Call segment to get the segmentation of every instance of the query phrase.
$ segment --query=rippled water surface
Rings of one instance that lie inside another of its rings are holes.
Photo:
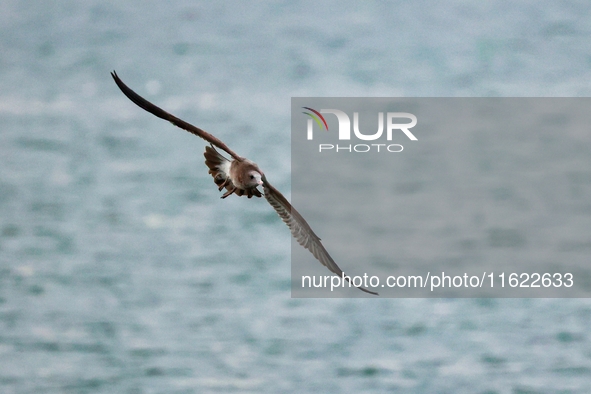
[[[255,159],[278,189],[290,192],[290,98],[294,96],[587,96],[591,93],[589,22],[591,9],[586,2],[491,2],[481,5],[464,2],[390,4],[346,2],[212,2],[74,1],[32,2],[9,0],[0,3],[0,387],[2,393],[154,393],[277,392],[524,393],[591,393],[591,304],[585,299],[371,299],[291,299],[290,294],[290,234],[265,201],[230,198],[222,201],[202,161],[203,142],[138,109],[121,94],[108,75],[114,68],[131,87],[174,113],[219,136],[240,154]],[[577,209],[577,219],[552,225],[569,234],[590,234],[591,167],[582,150],[589,148],[589,134],[580,136],[574,160],[563,160],[565,198],[557,193],[549,204],[556,209]],[[582,235],[562,247],[578,255],[591,252],[591,242]],[[501,199],[520,195],[522,184],[505,184],[489,188]],[[421,216],[401,214],[398,226],[421,227]]]

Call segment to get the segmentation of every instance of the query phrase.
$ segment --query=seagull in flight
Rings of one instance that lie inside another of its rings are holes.
[[[176,117],[143,98],[123,83],[114,70],[111,74],[115,82],[124,95],[141,108],[164,120],[201,138],[208,142],[211,146],[206,146],[204,154],[206,164],[219,190],[226,190],[221,198],[225,198],[233,194],[250,197],[264,197],[290,229],[291,233],[301,246],[309,250],[319,262],[325,266],[332,272],[342,278],[344,274],[324,247],[320,239],[314,232],[306,221],[281,193],[267,181],[265,176],[256,163],[238,155],[219,139],[211,134]],[[228,159],[218,152],[216,148],[224,151],[232,157]],[[361,287],[356,287],[362,291],[374,295],[379,294]],[[259,185],[263,188],[264,194],[258,190]],[[351,285],[351,278],[344,276],[347,279]]]

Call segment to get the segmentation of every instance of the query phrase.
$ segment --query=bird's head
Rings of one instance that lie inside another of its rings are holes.
[[[253,170],[248,172],[247,183],[247,187],[255,187],[259,186],[263,184],[262,178],[262,174],[255,170]]]

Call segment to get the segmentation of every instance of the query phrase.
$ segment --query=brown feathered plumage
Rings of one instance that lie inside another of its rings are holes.
[[[333,273],[341,277],[343,272],[328,253],[317,236],[306,221],[281,193],[268,182],[264,174],[255,163],[238,155],[224,144],[221,140],[203,130],[180,119],[144,99],[124,84],[114,71],[110,74],[122,92],[133,102],[140,107],[158,117],[168,121],[174,125],[200,137],[212,145],[206,146],[204,154],[209,171],[220,191],[226,189],[221,198],[225,198],[232,194],[252,198],[253,196],[262,197],[262,193],[258,190],[258,186],[262,186],[265,198],[289,228],[294,238],[317,259]],[[214,148],[218,148],[229,154],[232,158],[231,160],[224,157]],[[363,291],[370,294],[379,295],[362,287],[357,287]]]

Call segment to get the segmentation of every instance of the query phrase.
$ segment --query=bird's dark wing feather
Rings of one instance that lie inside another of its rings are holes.
[[[281,218],[288,226],[293,236],[298,242],[302,246],[307,249],[325,266],[332,272],[341,277],[343,272],[325,249],[320,239],[314,232],[306,221],[281,193],[275,188],[263,176],[263,183],[264,195],[267,200]],[[361,290],[369,294],[378,295],[378,293],[370,291],[362,287],[357,287]]]
[[[269,183],[263,175],[265,197],[281,218],[288,226],[292,234],[299,243],[307,249],[325,266],[332,272],[342,277],[343,272],[328,253],[320,241],[320,238],[316,235],[302,216],[296,211],[282,194]],[[221,140],[203,130],[184,121],[167,112],[143,98],[136,93],[121,81],[114,70],[111,74],[117,85],[120,89],[130,100],[143,109],[162,119],[169,121],[174,125],[187,131],[194,134],[226,152],[239,162],[245,160],[224,144]],[[368,290],[362,287],[357,287],[361,290],[367,293],[377,295],[377,293]]]
[[[140,96],[127,86],[123,82],[117,75],[114,70],[111,74],[117,85],[120,89],[130,100],[143,109],[162,119],[169,121],[174,125],[191,133],[205,140],[215,146],[223,150],[229,154],[235,159],[241,161],[244,159],[229,148],[219,139],[207,132],[180,119],[158,107]]]

